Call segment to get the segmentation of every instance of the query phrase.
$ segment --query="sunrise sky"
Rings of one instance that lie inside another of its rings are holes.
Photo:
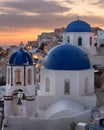
[[[30,40],[35,40],[40,33],[41,35],[41,32],[49,32],[54,30],[54,28],[66,27],[69,23],[78,18],[78,15],[82,21],[83,20],[87,22],[92,26],[98,26],[102,28],[104,28],[104,0],[0,0],[0,45],[13,44],[19,44],[21,41],[25,43]]]

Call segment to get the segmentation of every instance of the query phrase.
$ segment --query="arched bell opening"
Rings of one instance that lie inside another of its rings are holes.
[[[25,102],[26,97],[24,91],[21,89],[17,89],[19,90],[15,90],[12,94],[13,100],[13,115],[15,116],[19,116],[23,115],[25,110],[24,111],[25,106],[24,108],[25,104],[26,100]]]

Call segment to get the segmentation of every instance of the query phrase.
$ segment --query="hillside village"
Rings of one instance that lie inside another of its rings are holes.
[[[4,98],[4,120],[2,126],[3,130],[14,130],[12,129],[26,130],[30,128],[33,129],[42,129],[47,130],[50,128],[59,130],[68,129],[68,124],[74,123],[77,124],[79,123],[78,127],[82,130],[86,130],[85,125],[81,125],[84,123],[86,124],[94,122],[93,123],[102,125],[104,113],[104,100],[103,102],[104,87],[104,36],[103,38],[104,32],[101,28],[91,28],[87,22],[77,19],[65,27],[67,28],[56,29],[51,33],[42,33],[39,37],[38,35],[37,41],[29,41],[27,45],[25,45],[21,42],[19,46],[12,46],[4,51],[1,47],[1,78],[6,76],[6,90]],[[80,122],[84,122],[81,124]]]

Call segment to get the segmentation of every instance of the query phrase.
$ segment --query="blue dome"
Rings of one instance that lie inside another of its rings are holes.
[[[67,26],[65,30],[65,32],[92,32],[92,30],[89,24],[85,22],[80,20],[75,20],[77,21],[74,21]]]
[[[51,50],[48,54],[46,58],[46,60],[44,64],[44,66],[46,69],[61,70],[79,70],[90,69],[91,67],[90,62],[88,56],[83,50],[76,46],[69,44],[62,44],[57,46],[52,49]]]
[[[9,64],[14,65],[22,65],[27,64],[28,65],[32,65],[33,63],[31,56],[21,48],[10,57]]]

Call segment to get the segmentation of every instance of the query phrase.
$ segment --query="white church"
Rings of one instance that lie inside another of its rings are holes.
[[[8,64],[7,65],[7,71],[6,92],[4,98],[4,119],[3,123],[2,130],[34,130],[34,129],[38,130],[42,129],[43,130],[52,130],[50,129],[59,130],[65,130],[69,129],[69,124],[73,121],[77,123],[81,121],[84,122],[89,122],[91,110],[96,106],[96,96],[94,92],[94,70],[92,66],[91,56],[84,50],[91,50],[87,48],[94,47],[94,35],[89,24],[85,22],[78,19],[67,26],[65,31],[63,35],[64,35],[63,43],[51,49],[46,57],[44,65],[40,68],[40,89],[38,90],[35,82],[34,81],[35,77],[34,64],[30,55],[21,48],[11,56]],[[93,50],[94,54],[95,52],[94,48]]]

